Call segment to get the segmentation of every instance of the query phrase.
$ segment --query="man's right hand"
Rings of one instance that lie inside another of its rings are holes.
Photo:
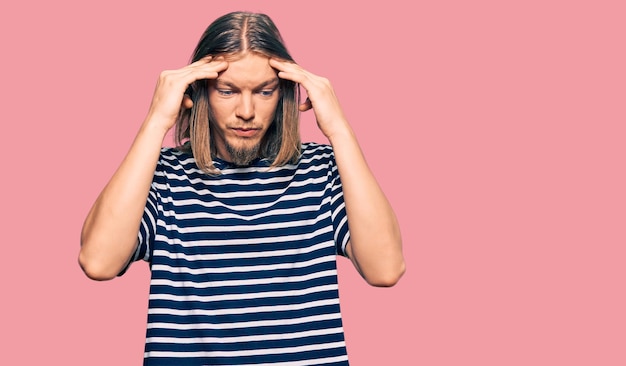
[[[228,63],[220,58],[214,59],[210,56],[207,57],[176,70],[166,70],[161,73],[156,86],[151,104],[147,115],[146,122],[160,126],[165,134],[174,125],[178,117],[181,108],[189,109],[193,106],[193,102],[185,93],[189,86],[194,82],[198,80],[209,79],[216,79],[220,72],[228,69]]]

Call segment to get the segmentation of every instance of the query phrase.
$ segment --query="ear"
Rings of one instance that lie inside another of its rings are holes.
[[[184,109],[191,109],[193,106],[193,102],[190,96],[186,94],[183,96],[182,107]]]
[[[302,112],[309,110],[312,108],[312,104],[310,100],[311,99],[307,97],[307,98],[303,104],[302,102],[299,106],[299,110]]]

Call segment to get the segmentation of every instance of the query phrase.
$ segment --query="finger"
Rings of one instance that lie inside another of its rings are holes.
[[[300,84],[306,88],[310,79],[305,75],[301,73],[295,72],[293,72],[279,71],[277,75],[280,79],[288,80]]]
[[[188,75],[189,71],[206,70],[211,70],[216,72],[220,72],[224,70],[228,67],[228,63],[221,57],[208,56],[174,71],[182,75]],[[215,78],[216,76],[212,77],[206,77],[209,78]]]
[[[191,65],[198,65],[207,63],[214,59],[213,55],[206,55],[208,56],[203,57],[196,61],[190,64]]]
[[[293,62],[291,62],[275,58],[270,58],[269,61],[270,66],[281,71],[283,71],[288,64],[293,64]]]
[[[218,60],[214,59],[209,62],[203,62],[199,61],[186,66],[179,70],[182,71],[193,70],[206,70],[213,69],[219,71],[225,70],[228,66],[228,62],[224,60]]]
[[[200,80],[211,79],[216,79],[219,75],[219,73],[227,69],[229,64],[225,61],[217,61],[210,64],[205,64],[200,66],[196,66],[191,68],[186,68],[179,70],[178,75],[183,82],[187,85],[189,85],[196,81]]]
[[[277,59],[271,58],[269,62],[271,66],[277,70],[280,78],[296,82],[301,83],[312,76],[308,72],[294,62],[285,61]]]

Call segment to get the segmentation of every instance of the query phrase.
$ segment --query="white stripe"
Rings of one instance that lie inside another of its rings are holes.
[[[321,358],[312,360],[294,361],[282,362],[278,363],[248,364],[241,364],[237,366],[317,366],[325,364],[334,363],[342,361],[347,361],[348,358],[345,354],[344,356],[340,356]]]
[[[308,275],[285,277],[276,277],[256,279],[242,280],[218,281],[197,282],[185,281],[175,281],[163,279],[153,279],[151,282],[152,285],[158,285],[174,287],[180,287],[201,289],[238,286],[262,285],[267,284],[283,283],[302,282],[313,279],[318,278],[334,276],[338,273],[334,270],[329,270],[312,273]]]
[[[280,362],[265,363],[259,364],[260,363],[248,364],[238,364],[238,366],[315,366],[338,362],[347,361],[347,356],[339,356],[323,358],[317,358],[313,360],[294,361]],[[156,352],[147,352],[143,355],[146,357],[156,357],[158,356],[153,356]]]
[[[204,210],[191,213],[178,213],[172,210],[164,211],[163,214],[166,217],[173,218],[178,220],[207,218],[210,219],[229,219],[229,218],[249,221],[261,218],[276,216],[292,215],[298,213],[314,213],[320,211],[321,206],[328,204],[331,198],[326,197],[318,204],[314,205],[300,206],[289,208],[267,210],[258,214],[253,215],[245,214],[239,214],[239,212],[243,213],[266,208],[252,207],[257,205],[244,205],[235,207],[227,206],[221,204],[213,205],[209,204],[207,205],[203,204]],[[210,206],[221,206],[232,212],[222,213],[217,213],[210,210]]]
[[[206,208],[221,207],[233,210],[237,210],[241,211],[246,210],[257,210],[270,208],[278,203],[293,201],[298,201],[309,198],[315,198],[324,197],[325,195],[324,190],[318,190],[316,191],[312,191],[295,194],[283,195],[276,197],[269,202],[256,204],[247,204],[229,205],[223,202],[215,200],[204,200],[191,198],[187,199],[178,199],[172,202],[173,206],[181,207],[194,204]],[[326,196],[322,202],[324,203],[331,198]],[[304,206],[307,207],[316,207],[314,206]],[[295,209],[298,207],[294,207],[291,209]]]
[[[335,240],[336,243],[340,234],[340,233],[344,226],[348,224],[347,220],[347,216],[345,216],[337,225],[337,229],[334,234]]]
[[[337,208],[333,210],[332,215],[331,217],[334,222],[335,218],[339,212],[345,211],[345,202],[342,202]]]
[[[264,298],[287,297],[295,297],[313,293],[332,291],[338,290],[338,286],[333,284],[329,285],[318,286],[300,290],[282,291],[275,291],[263,292],[249,293],[229,294],[208,296],[190,295],[153,294],[149,296],[149,300],[165,300],[183,302],[193,301],[204,302],[214,302],[234,300],[257,299]]]
[[[149,314],[179,316],[195,316],[193,315],[205,316],[236,315],[254,313],[276,312],[281,311],[294,311],[331,305],[339,305],[339,299],[335,298],[334,299],[320,300],[298,304],[265,306],[221,309],[215,310],[198,309],[184,310],[165,308],[153,308],[148,311]]]
[[[152,266],[152,272],[161,271],[175,273],[184,273],[197,275],[200,274],[210,274],[227,273],[240,272],[263,271],[267,271],[283,269],[303,268],[322,263],[336,261],[336,255],[326,256],[302,262],[275,264],[248,266],[222,267],[223,268],[204,268],[194,269],[186,267],[174,267],[166,265],[162,265],[156,264]]]
[[[171,352],[153,351],[148,353],[152,357],[236,357],[262,355],[293,353],[338,348],[345,346],[345,342],[332,342],[334,343],[317,344],[304,346],[292,347],[253,350],[233,351],[212,351],[208,352],[204,351],[180,352]]]
[[[306,331],[290,333],[257,335],[253,336],[227,337],[202,337],[184,338],[162,337],[152,337],[146,338],[146,343],[163,343],[186,344],[230,343],[238,343],[260,341],[294,339],[324,335],[339,334],[343,332],[343,329],[339,327],[320,330]]]
[[[162,250],[154,250],[154,257],[164,257],[172,259],[183,259],[189,261],[214,260],[229,259],[259,258],[264,257],[276,257],[294,255],[309,253],[329,247],[333,243],[329,242],[324,242],[312,246],[294,249],[258,251],[254,252],[236,253],[225,253],[207,254],[189,255],[181,253],[173,253]]]
[[[339,189],[342,189],[342,186],[340,185],[337,186],[333,187],[334,188],[332,192],[331,193],[331,204],[333,204],[339,199],[343,197],[343,191]]]
[[[161,234],[155,236],[155,241],[162,241],[172,245],[177,244],[186,247],[213,246],[240,245],[291,242],[307,240],[326,233],[334,231],[332,225],[328,225],[311,233],[307,233],[306,235],[291,235],[268,237],[261,238],[237,239],[203,240],[187,241],[182,241],[177,238],[169,238]],[[223,227],[224,232],[229,230],[227,226]]]
[[[232,329],[251,328],[269,326],[277,326],[302,324],[320,321],[339,319],[341,317],[340,313],[334,313],[332,314],[326,314],[297,318],[270,320],[243,322],[214,324],[210,323],[202,323],[184,324],[172,323],[156,322],[148,323],[147,329],[159,329],[182,330],[210,330],[212,329],[217,330]]]
[[[348,243],[349,243],[350,236],[349,233],[344,236],[343,241],[341,244],[342,252],[347,256],[346,248]]]
[[[311,226],[320,222],[330,216],[330,212],[323,212],[314,219],[269,223],[265,224],[247,225],[223,226],[180,227],[174,223],[168,225],[173,231],[181,233],[217,232],[223,232],[227,227],[229,231],[246,231],[278,229],[305,226]],[[201,214],[174,214],[173,216],[181,220],[188,219],[209,218],[216,218],[220,215],[203,213]],[[299,212],[307,212],[301,208],[300,208],[296,210],[290,210],[289,214],[293,214]],[[315,210],[310,210],[320,212],[320,206],[307,206],[310,207],[315,207]],[[239,217],[239,215],[230,215],[235,216]]]
[[[325,175],[321,177],[312,177],[301,180],[295,180],[285,187],[278,189],[267,189],[234,191],[230,190],[226,192],[215,192],[208,188],[202,189],[198,189],[194,185],[175,186],[159,183],[154,183],[155,187],[165,190],[166,189],[173,193],[177,193],[188,192],[200,195],[210,195],[219,198],[235,198],[252,197],[275,196],[283,195],[289,189],[296,187],[303,187],[315,184],[322,184],[328,180],[328,177]],[[217,181],[205,181],[205,185],[209,186],[211,182],[215,185],[224,186],[228,184],[229,179],[224,179]],[[263,183],[254,183],[261,188],[273,183],[273,178]],[[164,174],[169,179],[179,176],[170,174]],[[234,187],[238,185],[230,183]],[[247,182],[242,180],[240,183]],[[247,185],[245,184],[237,184],[240,185]]]
[[[318,212],[321,206],[330,203],[331,197],[326,197],[318,204],[305,206],[300,204],[303,199],[309,197],[317,198],[318,196],[309,195],[305,196],[300,195],[292,199],[297,204],[293,207],[277,209],[271,207],[282,201],[286,201],[286,199],[281,199],[264,204],[249,204],[245,205],[231,206],[215,201],[206,202],[195,200],[186,200],[195,202],[192,203],[200,206],[205,210],[192,213],[179,213],[175,210],[169,210],[163,212],[165,216],[179,218],[177,219],[212,218],[222,214],[216,214],[211,208],[220,207],[226,210],[236,212],[244,212],[258,210],[269,210],[261,214],[257,214],[256,218],[267,217],[275,215],[305,212]],[[250,215],[244,216],[231,213],[229,214],[236,218],[240,218],[244,220],[249,219]],[[230,216],[219,216],[227,218]]]

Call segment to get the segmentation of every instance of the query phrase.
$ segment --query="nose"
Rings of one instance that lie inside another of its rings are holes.
[[[240,100],[237,107],[236,113],[238,117],[245,121],[251,121],[254,117],[254,104],[252,94],[248,93],[242,93],[240,96]]]

